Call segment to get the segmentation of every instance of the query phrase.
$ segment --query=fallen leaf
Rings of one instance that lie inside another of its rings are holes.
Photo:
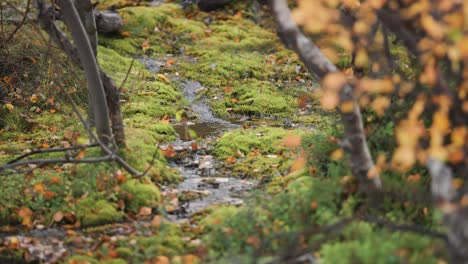
[[[152,214],[152,208],[148,207],[141,207],[139,211],[138,215],[143,216],[147,216]]]
[[[191,145],[192,151],[198,151],[198,144],[196,142],[192,142]]]
[[[41,194],[44,194],[45,190],[45,186],[44,188],[43,184],[39,183],[37,185],[36,183],[33,187],[33,189],[37,192]]]
[[[159,264],[170,264],[169,258],[166,256],[159,256],[156,258],[156,262],[154,263]]]
[[[160,226],[163,220],[161,216],[159,215],[155,215],[152,220],[151,223],[152,226],[156,227]]]
[[[122,32],[119,34],[124,37],[130,37],[131,36],[130,32],[126,31]]]
[[[340,148],[340,149],[335,150],[330,156],[330,158],[334,161],[340,160],[344,155],[344,153],[343,149]]]
[[[18,212],[18,216],[22,217],[22,218],[26,217],[31,216],[33,215],[33,211],[30,208],[26,207],[22,207]]]
[[[285,146],[289,148],[295,148],[300,146],[302,141],[302,137],[301,137],[297,135],[293,135],[291,134],[286,136],[283,141]]]
[[[256,235],[252,235],[247,238],[246,243],[250,245],[255,247],[259,247],[260,246],[260,242],[261,242],[258,236]]]
[[[63,220],[64,216],[63,212],[61,211],[57,211],[55,214],[54,212],[53,219],[55,222],[61,222]]]
[[[57,176],[52,176],[50,179],[50,183],[53,184],[59,184],[61,182],[61,178]]]
[[[15,111],[14,110],[14,106],[12,104],[8,103],[4,105],[6,106],[5,107],[11,112]]]
[[[170,80],[163,74],[157,74],[157,77],[163,81],[167,83],[170,83]]]
[[[228,164],[233,164],[238,160],[233,156],[231,156],[227,158],[226,161]]]

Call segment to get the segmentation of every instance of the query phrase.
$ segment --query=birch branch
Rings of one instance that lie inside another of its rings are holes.
[[[353,175],[357,177],[361,189],[366,192],[370,193],[381,188],[381,183],[379,175],[373,175],[369,178],[369,171],[375,167],[368,148],[364,131],[361,113],[355,97],[352,88],[349,84],[345,84],[341,89],[340,94],[340,102],[353,102],[353,110],[349,112],[341,112],[341,117],[344,127],[346,149],[350,156],[351,167]],[[322,80],[327,74],[340,71],[320,50],[308,37],[304,35],[294,21],[286,0],[272,0],[272,7],[277,23],[277,28],[278,34],[285,46],[297,53],[310,73]]]

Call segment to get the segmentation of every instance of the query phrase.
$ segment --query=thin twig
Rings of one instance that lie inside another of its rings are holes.
[[[47,164],[51,164],[72,163],[96,163],[108,161],[112,161],[116,158],[112,156],[114,155],[106,155],[106,156],[84,159],[73,159],[69,157],[62,158],[40,159],[36,159],[21,161],[9,164],[5,164],[1,166],[0,167],[0,172],[5,170],[27,165],[31,165],[40,164],[40,166],[43,166]]]
[[[130,76],[131,69],[132,69],[134,64],[135,58],[133,58],[127,72],[125,77],[122,82],[120,86],[119,91],[121,91],[128,78],[129,74]]]
[[[62,148],[54,148],[40,149],[34,150],[30,152],[24,154],[8,162],[7,163],[7,164],[11,164],[16,162],[29,156],[37,154],[45,153],[62,152],[72,150],[82,150],[86,148],[89,148],[98,146],[97,142],[92,144],[84,145],[78,145],[70,147]]]
[[[64,93],[69,101],[71,105],[73,110],[87,130],[90,136],[101,148],[106,154],[111,155],[114,157],[114,161],[115,161],[131,174],[139,177],[143,174],[142,173],[136,170],[127,163],[119,156],[113,151],[111,150],[106,146],[93,134],[91,129],[81,114],[78,109],[78,107],[74,101],[68,93],[67,94],[62,86],[63,85],[59,85],[60,88]]]
[[[23,15],[23,17],[19,24],[18,24],[12,32],[4,42],[3,40],[2,46],[0,46],[1,49],[5,44],[9,42],[17,32],[24,24],[27,19],[30,9],[31,0],[28,0],[26,5],[26,9]],[[6,2],[9,7],[13,9],[17,12],[20,13],[22,13],[17,7],[9,2]]]
[[[429,236],[434,238],[441,239],[447,242],[448,238],[446,234],[439,232],[427,229],[423,227],[415,225],[402,224],[398,224],[382,219],[380,219],[376,217],[368,215],[367,215],[360,218],[364,221],[380,225],[391,230],[402,231],[416,233],[422,235]]]

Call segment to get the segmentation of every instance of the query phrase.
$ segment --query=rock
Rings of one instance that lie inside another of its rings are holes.
[[[210,11],[221,8],[233,1],[231,0],[199,0],[197,1],[198,7],[204,11]]]

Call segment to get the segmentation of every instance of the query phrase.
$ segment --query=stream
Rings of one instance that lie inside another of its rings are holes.
[[[179,184],[160,187],[165,197],[171,197],[172,208],[166,207],[168,220],[177,223],[188,222],[192,214],[209,206],[219,204],[241,205],[243,193],[254,187],[258,183],[254,180],[247,180],[231,177],[229,171],[222,168],[210,154],[210,150],[216,138],[227,131],[241,127],[244,122],[237,120],[228,121],[215,117],[204,100],[197,97],[197,91],[202,88],[200,82],[187,80],[175,80],[180,84],[184,96],[189,103],[191,115],[196,116],[195,121],[174,122],[173,125],[178,135],[177,141],[168,143],[174,147],[176,154],[173,158],[168,158],[170,166],[178,169],[183,179]],[[23,232],[16,230],[0,234],[0,243],[7,245],[15,244],[19,248],[27,249],[23,261],[0,255],[0,263],[54,263],[59,261],[67,255],[88,251],[94,251],[107,239],[116,241],[132,235],[152,236],[154,231],[151,227],[152,223],[150,218],[142,218],[137,220],[120,223],[115,223],[100,227],[94,230],[68,229],[61,227],[42,227]],[[160,65],[156,60],[140,61],[151,71],[157,73]],[[192,139],[193,131],[196,135],[196,139]],[[193,144],[197,144],[197,149],[193,150]],[[248,124],[255,125],[255,121]],[[180,197],[191,197],[184,199]]]
[[[215,117],[207,105],[201,100],[197,98],[197,91],[203,87],[197,81],[181,81],[180,84],[183,89],[184,96],[190,104],[192,114],[197,116],[196,122],[185,122],[173,125],[179,135],[179,139],[175,142],[171,143],[179,154],[170,163],[172,167],[176,167],[180,172],[184,179],[173,191],[181,193],[194,193],[198,194],[199,198],[185,202],[177,213],[177,218],[185,218],[195,212],[214,204],[231,204],[238,205],[242,204],[241,194],[255,185],[257,181],[229,177],[229,172],[219,169],[215,159],[209,153],[211,142],[213,142],[215,137],[229,130],[242,127],[238,124]],[[191,151],[191,144],[202,145],[197,151]],[[192,130],[197,136],[197,140],[191,139],[189,131]]]

